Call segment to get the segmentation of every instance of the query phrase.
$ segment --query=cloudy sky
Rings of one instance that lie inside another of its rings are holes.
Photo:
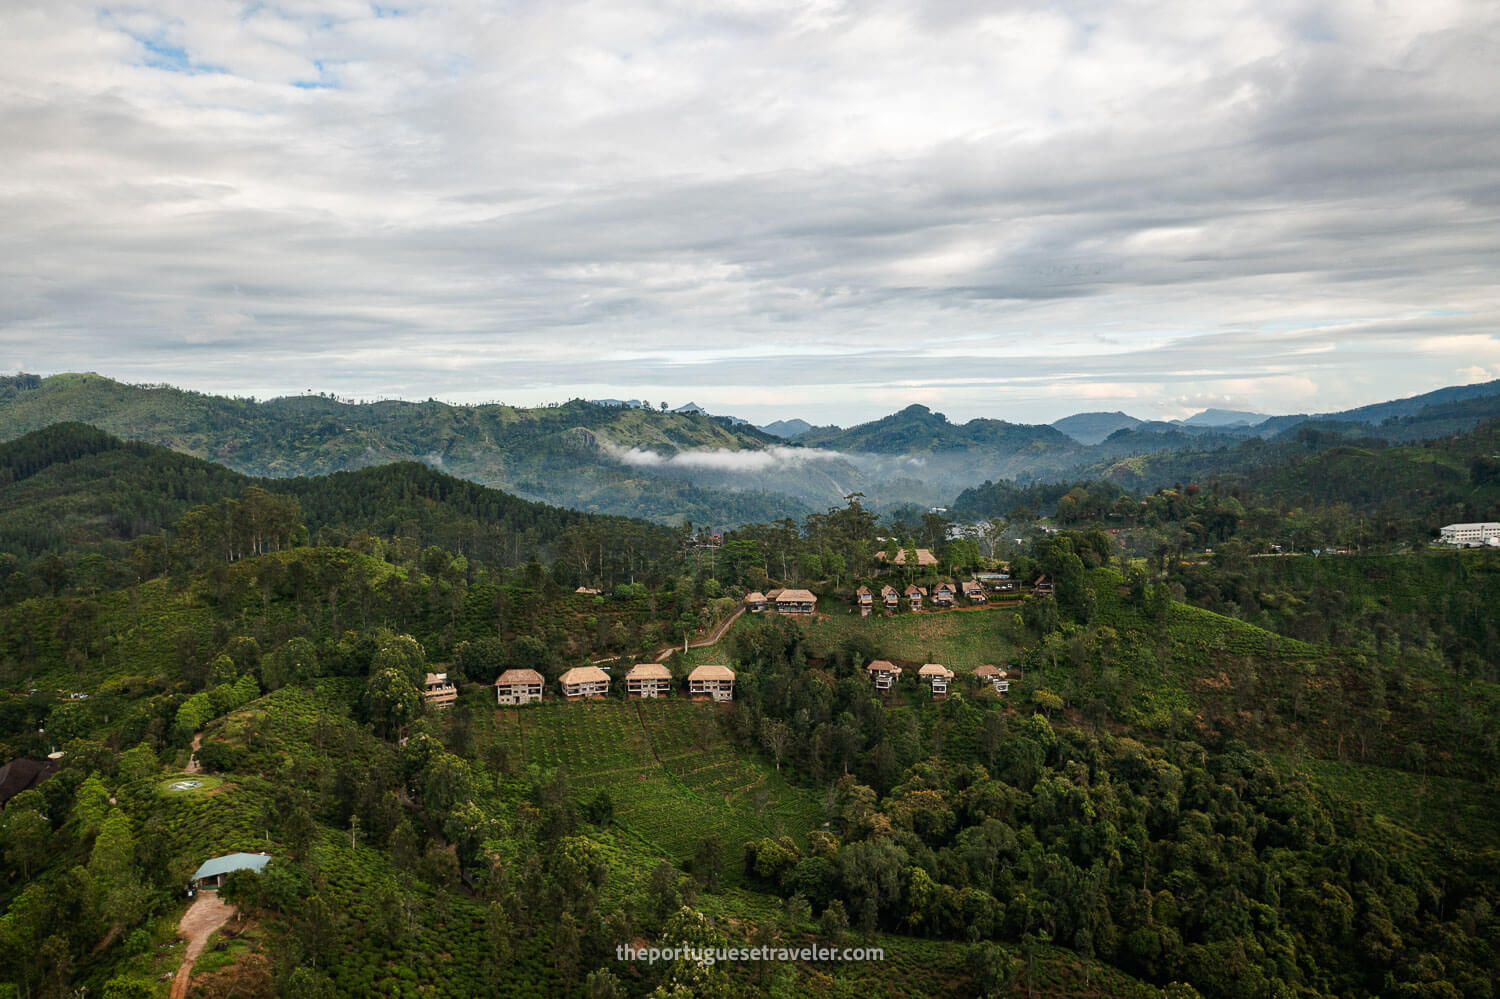
[[[95,370],[112,377],[263,396],[299,392],[534,403],[577,397],[645,397],[763,420],[789,416],[849,424],[919,401],[961,419],[985,415],[1039,423],[1081,410],[1122,408],[1143,417],[1181,416],[1210,404],[1279,412],[1331,410],[1500,375],[1500,4],[1485,0],[984,3],[754,0],[573,3],[152,0],[121,7],[54,0],[3,0],[0,20],[0,371]]]

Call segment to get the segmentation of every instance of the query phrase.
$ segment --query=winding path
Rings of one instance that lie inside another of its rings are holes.
[[[720,641],[734,623],[747,612],[743,604],[732,614],[717,625],[707,638],[688,643],[688,648],[693,649],[711,646]],[[673,644],[660,648],[651,661],[659,662],[663,661],[680,646]],[[616,656],[590,660],[591,665],[619,661],[627,656]]]
[[[210,936],[224,924],[237,910],[220,899],[217,891],[200,890],[194,902],[188,909],[179,923],[178,935],[187,938],[188,944],[182,962],[173,980],[170,993],[171,999],[186,999],[188,992],[193,964],[204,948]]]

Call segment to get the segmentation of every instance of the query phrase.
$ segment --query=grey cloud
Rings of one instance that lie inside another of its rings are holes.
[[[1412,345],[1414,338],[1490,334],[1500,311],[1492,275],[1500,250],[1493,165],[1500,157],[1500,73],[1489,54],[1498,12],[1477,1],[1442,11],[1369,16],[1358,7],[1307,3],[1246,10],[1105,3],[740,5],[733,15],[698,15],[647,4],[604,23],[599,9],[524,3],[491,20],[437,7],[385,24],[358,7],[259,24],[232,72],[190,79],[138,65],[139,48],[81,6],[15,4],[0,20],[0,140],[11,182],[0,191],[0,363],[45,371],[75,368],[231,391],[356,390],[464,396],[499,383],[526,399],[716,390],[710,409],[797,415],[846,423],[930,399],[1018,420],[1060,416],[1086,390],[1089,409],[1167,405],[1183,382],[1263,410],[1310,408],[1306,393],[1338,395],[1327,408],[1431,388],[1500,361],[1500,352],[1459,360]],[[141,6],[195,56],[210,60],[242,30],[216,6],[161,0]],[[338,89],[308,93],[288,83],[316,58]]]

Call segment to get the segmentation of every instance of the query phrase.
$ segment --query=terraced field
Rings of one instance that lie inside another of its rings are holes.
[[[519,709],[496,709],[496,719],[503,737],[513,739],[528,764],[563,769],[574,789],[587,794],[600,787],[611,793],[617,824],[662,854],[680,862],[691,857],[700,838],[717,833],[732,858],[746,839],[787,834],[799,841],[823,821],[820,800],[810,791],[792,786],[762,762],[735,749],[722,736],[713,704],[674,699],[661,701],[607,701],[534,705]],[[730,872],[737,878],[737,865],[730,863]]]

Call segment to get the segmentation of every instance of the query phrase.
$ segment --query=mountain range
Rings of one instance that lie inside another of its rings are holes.
[[[317,475],[409,460],[529,499],[585,511],[637,516],[668,524],[724,525],[792,518],[842,503],[846,495],[860,491],[871,508],[950,506],[958,494],[988,481],[1053,482],[1102,477],[1137,489],[1169,484],[1183,474],[1230,474],[1265,455],[1240,446],[1252,439],[1276,440],[1298,433],[1316,449],[1355,439],[1397,442],[1451,435],[1500,416],[1500,382],[1456,387],[1341,412],[1253,419],[1263,414],[1210,410],[1183,421],[1143,421],[1123,413],[1081,413],[1045,426],[982,418],[959,424],[920,404],[848,429],[784,420],[759,428],[732,417],[711,416],[694,403],[671,410],[635,402],[577,400],[537,408],[395,401],[355,404],[319,394],[263,401],[221,397],[165,386],[128,385],[94,374],[0,377],[0,440],[9,440],[59,422],[84,422],[123,439],[143,441],[213,461],[247,475],[274,477]]]

